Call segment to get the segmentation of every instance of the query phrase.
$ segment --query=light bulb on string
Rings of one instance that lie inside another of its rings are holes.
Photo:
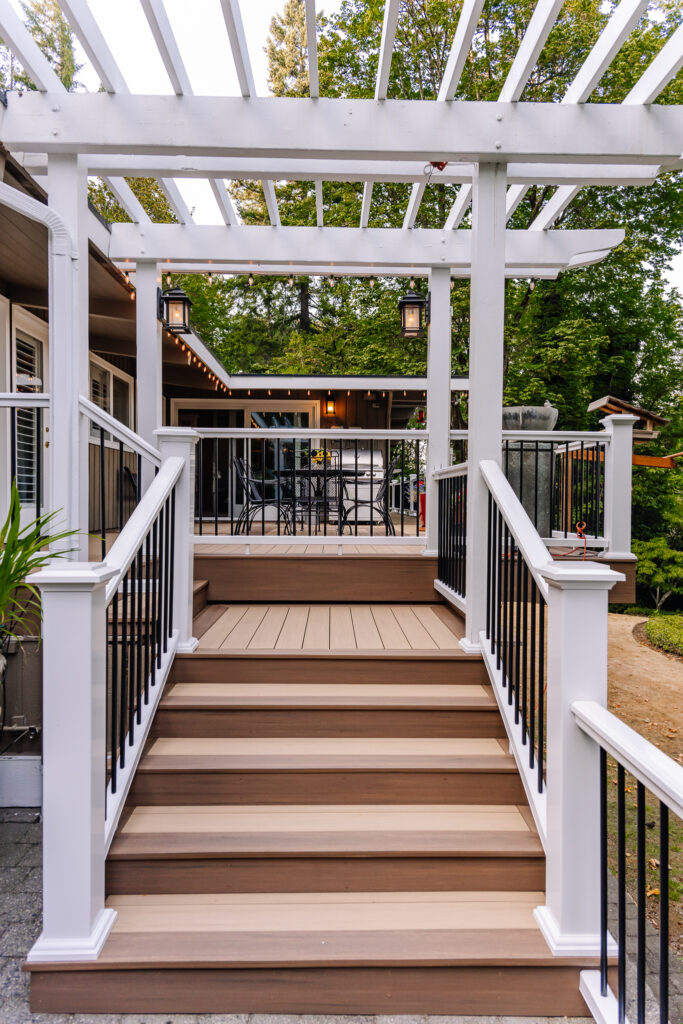
[[[250,273],[248,277],[248,283],[250,287],[253,286],[254,282],[254,278],[252,274]]]

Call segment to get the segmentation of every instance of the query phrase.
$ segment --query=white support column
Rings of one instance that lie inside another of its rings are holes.
[[[488,459],[501,463],[504,332],[505,280],[506,166],[497,164],[482,164],[477,167],[474,178],[469,365],[467,542],[466,599],[466,634],[461,644],[468,651],[479,650],[479,633],[486,626],[486,578],[488,493],[479,469],[480,461]]]
[[[631,550],[631,497],[633,438],[633,427],[639,418],[628,414],[606,416],[601,422],[610,438],[605,457],[605,488],[604,503],[605,531],[608,547],[603,553],[602,558],[636,559]]]
[[[104,908],[105,854],[104,843],[106,764],[106,642],[107,634],[105,584],[114,574],[114,570],[97,563],[63,564],[41,570],[31,579],[41,590],[43,617],[43,931],[27,957],[29,961],[75,961],[96,959],[116,918],[115,911]]]
[[[76,257],[53,254],[51,258],[49,288],[49,387],[51,398],[49,445],[49,511],[58,511],[59,528],[80,530],[78,541],[71,539],[59,546],[75,549],[71,557],[85,560],[88,556],[88,426],[79,413],[79,394],[89,397],[89,382],[87,176],[76,156],[58,154],[48,157],[48,184],[49,206],[62,220],[72,239]]]
[[[583,563],[578,566],[556,563],[541,572],[549,585],[547,629],[547,776],[546,905],[535,910],[535,916],[554,955],[596,955],[599,951],[599,924],[600,904],[599,881],[599,747],[577,725],[570,707],[577,700],[594,700],[606,707],[607,689],[607,636],[608,590],[625,577],[598,563]]]
[[[135,270],[136,310],[136,432],[151,445],[155,445],[155,431],[163,426],[162,355],[162,326],[158,318],[157,290],[161,282],[161,275],[156,263],[138,263]],[[143,469],[143,493],[151,481],[152,477],[151,466]]]
[[[450,382],[451,374],[451,308],[450,267],[432,268],[430,273],[431,317],[428,340],[427,395],[427,424],[429,432],[425,478],[426,500],[426,536],[425,555],[436,555],[438,548],[438,488],[433,476],[435,470],[447,467],[450,463],[450,441],[449,437],[451,396]]]
[[[181,652],[193,652],[198,645],[198,640],[192,635],[193,617],[194,544],[195,447],[200,435],[188,428],[163,428],[155,431],[155,438],[163,460],[173,456],[180,456],[186,464],[176,484],[173,592],[174,626],[179,633],[176,651]]]

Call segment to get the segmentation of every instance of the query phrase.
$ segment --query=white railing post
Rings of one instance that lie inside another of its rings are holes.
[[[593,700],[605,707],[607,695],[607,630],[608,590],[624,576],[601,564],[588,562],[577,565],[553,563],[540,571],[549,586],[547,606],[547,748],[546,771],[547,805],[546,880],[546,905],[536,909],[536,918],[552,951],[560,955],[598,954],[599,950],[599,826],[598,747],[577,727],[571,707],[576,700]]]
[[[633,428],[639,418],[629,414],[609,415],[600,421],[609,437],[609,443],[606,447],[604,514],[605,520],[605,534],[608,546],[602,557],[609,558],[634,559],[631,550],[631,488],[632,474]]]
[[[43,931],[28,955],[30,962],[96,960],[117,915],[105,906],[105,873],[106,693],[107,621],[105,585],[115,571],[99,563],[66,563],[41,570],[30,579],[40,588],[43,613],[42,635],[43,663]]]
[[[430,270],[430,285],[431,323],[429,327],[427,385],[427,421],[429,436],[427,447],[425,471],[425,555],[436,555],[438,547],[438,487],[433,475],[435,470],[446,468],[450,463],[451,353],[451,308],[450,267],[441,267]]]
[[[174,625],[178,632],[177,652],[190,652],[196,649],[198,642],[192,634],[193,616],[194,544],[195,447],[200,436],[190,428],[162,428],[153,432],[163,461],[172,456],[180,456],[184,462],[184,468],[176,483],[175,496],[174,572],[173,595]]]

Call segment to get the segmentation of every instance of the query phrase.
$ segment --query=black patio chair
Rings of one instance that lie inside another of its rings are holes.
[[[291,498],[277,493],[272,497],[266,496],[259,488],[259,482],[255,478],[250,466],[245,460],[235,456],[233,462],[237,476],[244,493],[244,505],[235,525],[235,535],[244,532],[251,534],[251,525],[257,516],[263,515],[266,508],[274,508],[284,520],[284,533],[289,535],[292,531],[293,503]],[[277,489],[277,481],[272,481]]]
[[[385,527],[387,535],[395,536],[395,528],[390,514],[389,503],[390,484],[399,461],[400,453],[397,452],[389,464],[375,495],[373,497],[374,479],[370,478],[370,497],[365,499],[345,498],[343,502],[344,521],[341,525],[340,533],[345,525],[351,527],[350,512],[355,511],[354,521],[358,524],[358,508],[368,508],[370,515],[369,522],[374,522],[374,514],[378,513]]]

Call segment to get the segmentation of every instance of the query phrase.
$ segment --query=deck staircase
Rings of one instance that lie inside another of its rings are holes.
[[[459,649],[460,621],[444,606],[428,621],[438,639],[428,649],[357,646],[328,648],[265,646],[265,626],[256,647],[218,644],[232,619],[206,557],[202,558],[202,582],[195,587],[196,632],[205,642],[195,654],[177,656],[107,862],[107,902],[119,912],[115,927],[96,963],[33,966],[31,1002],[33,1010],[97,1012],[207,1012],[582,1015],[587,1011],[579,990],[579,971],[588,961],[552,957],[535,922],[532,910],[543,901],[545,859],[482,660]],[[389,595],[371,611],[376,622],[386,621]],[[392,582],[391,608],[405,599]],[[408,607],[417,621],[426,602]],[[217,578],[226,579],[226,567],[217,560]],[[258,564],[263,580],[269,580],[268,565]]]

